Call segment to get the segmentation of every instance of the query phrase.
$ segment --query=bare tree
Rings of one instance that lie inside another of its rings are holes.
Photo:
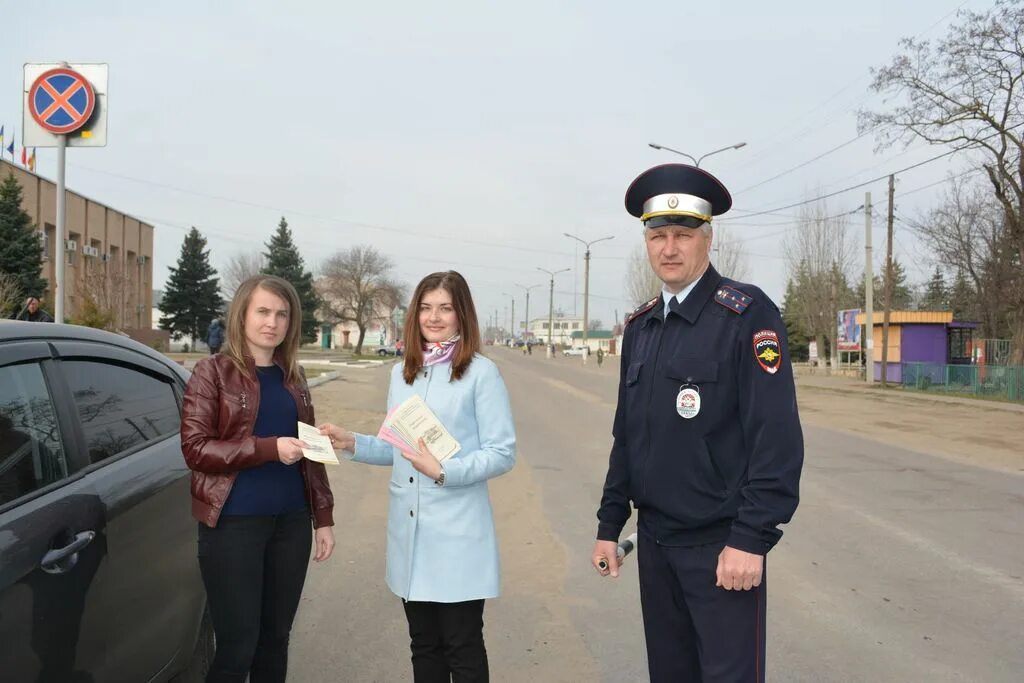
[[[794,300],[785,302],[807,336],[816,339],[820,354],[825,350],[824,340],[828,340],[834,366],[838,358],[836,344],[838,311],[853,301],[853,295],[848,285],[856,251],[849,233],[846,215],[830,216],[824,201],[802,206],[796,230],[789,233],[785,241],[789,277],[794,283]]]
[[[662,288],[662,283],[654,272],[650,265],[645,246],[641,243],[635,246],[628,256],[626,276],[626,289],[627,295],[634,306],[638,306],[650,300],[658,295]]]
[[[912,227],[929,247],[940,266],[963,275],[977,295],[972,304],[971,316],[979,318],[985,335],[994,337],[1007,334],[1011,325],[1013,301],[1002,295],[1021,286],[1016,280],[1023,276],[1015,262],[1014,254],[1007,249],[1010,238],[1001,208],[990,193],[962,179],[952,178],[945,196],[940,204],[912,223]]]
[[[98,262],[89,261],[85,263],[81,277],[78,283],[78,295],[79,299],[75,314],[70,320],[75,324],[109,330],[127,326],[125,319],[125,308],[128,303],[128,293],[136,290],[135,283],[122,264],[111,262],[105,268]]]
[[[712,255],[716,270],[722,275],[735,280],[747,281],[749,277],[749,268],[747,255],[743,250],[743,244],[725,226],[714,227],[713,240],[713,250]]]
[[[394,309],[404,297],[403,287],[392,278],[393,262],[371,246],[359,245],[339,252],[327,260],[322,267],[318,288],[323,301],[322,311],[324,319],[335,322],[350,322],[355,324],[359,332],[355,353],[360,354],[369,324]]]
[[[238,252],[232,255],[220,270],[222,296],[226,301],[230,301],[241,284],[251,277],[259,274],[263,271],[265,264],[265,257],[259,250]]]
[[[1016,268],[1024,268],[1024,105],[1024,0],[997,0],[994,6],[984,12],[958,11],[959,21],[933,46],[929,41],[901,40],[902,52],[889,65],[873,70],[873,90],[899,102],[886,112],[859,112],[860,131],[874,131],[881,147],[923,139],[929,143],[971,150],[979,159],[991,191],[1002,210],[1008,233],[1007,242],[1015,253]],[[1024,278],[1017,278],[1015,290],[1001,294],[1013,298],[1014,363],[1024,364]]]
[[[0,318],[9,318],[13,314],[17,314],[23,303],[22,294],[18,280],[12,275],[5,273],[0,273]]]

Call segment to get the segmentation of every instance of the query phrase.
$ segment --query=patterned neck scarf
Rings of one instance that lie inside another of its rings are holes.
[[[457,334],[447,340],[442,342],[424,342],[423,346],[424,360],[424,367],[428,367],[440,363],[450,361],[455,352],[458,343],[461,337]]]

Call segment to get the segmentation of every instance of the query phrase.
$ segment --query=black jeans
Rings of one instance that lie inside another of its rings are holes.
[[[488,663],[483,637],[483,619],[484,599],[455,603],[417,602],[403,601],[410,631],[414,683],[487,683],[489,679]]]
[[[289,635],[302,592],[312,544],[311,522],[306,511],[277,516],[223,516],[215,529],[199,524],[198,556],[216,638],[216,654],[207,678],[207,683],[244,683],[248,674],[250,683],[284,683],[286,678]]]

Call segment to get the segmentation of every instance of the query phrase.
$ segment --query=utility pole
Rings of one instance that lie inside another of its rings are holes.
[[[523,335],[524,343],[529,343],[529,339],[528,337],[530,320],[529,315],[530,290],[541,285],[536,285],[526,286],[516,283],[516,285],[525,291],[525,310],[524,331]]]
[[[872,239],[872,214],[871,193],[866,191],[864,204],[865,216],[865,321],[865,337],[862,341],[865,360],[865,377],[868,385],[873,384],[874,359],[873,314],[874,310],[873,301],[873,262]]]
[[[894,214],[894,175],[890,174],[889,179],[886,257],[884,299],[884,307],[882,341],[881,383],[884,389],[887,385],[888,342],[893,280],[892,263],[893,230]]]
[[[572,268],[567,268],[556,271],[551,271],[538,267],[538,269],[550,275],[549,300],[549,310],[548,341],[547,358],[553,358],[554,353],[551,347],[553,343],[553,298],[554,276],[557,274],[570,271]]]

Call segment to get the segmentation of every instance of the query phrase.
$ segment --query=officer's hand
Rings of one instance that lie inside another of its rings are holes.
[[[749,590],[761,584],[763,569],[763,556],[743,551],[726,546],[719,555],[716,573],[716,585],[727,590]]]
[[[608,576],[609,574],[614,578],[618,577],[619,562],[617,553],[618,549],[618,544],[613,541],[608,541],[596,540],[592,555],[592,564],[601,576]],[[602,559],[608,567],[602,570],[601,566]]]

